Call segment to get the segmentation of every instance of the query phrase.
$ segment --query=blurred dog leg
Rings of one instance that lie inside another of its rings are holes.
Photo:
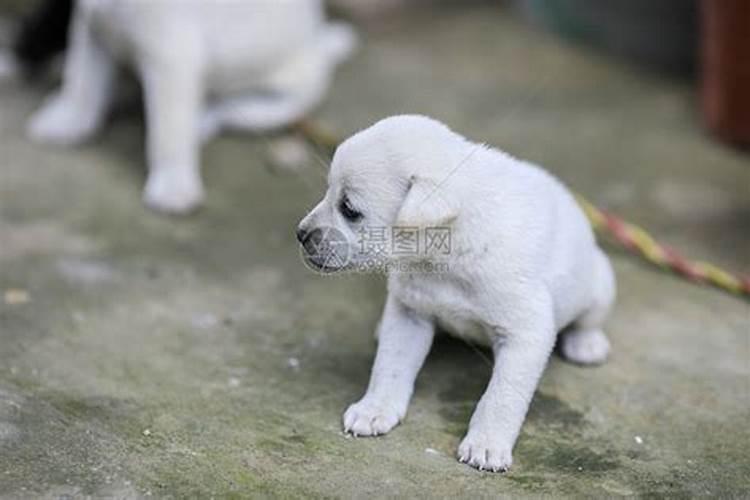
[[[163,53],[147,61],[141,68],[147,116],[147,149],[148,177],[143,196],[145,204],[155,209],[171,213],[186,213],[197,207],[203,199],[203,188],[200,175],[199,158],[198,124],[204,97],[202,80],[200,76],[203,67],[198,44],[191,44],[188,36],[173,39],[180,41],[180,49],[175,52],[174,48],[164,47]],[[177,52],[180,57],[172,57]]]
[[[112,97],[114,82],[114,64],[109,54],[92,38],[90,18],[85,12],[75,15],[70,47],[66,56],[62,87],[58,92],[48,97],[42,108],[30,118],[27,128],[27,133],[33,140],[44,143],[75,144],[84,141],[96,132],[102,121]]]
[[[277,96],[251,96],[243,98],[228,99],[209,109],[205,113],[200,126],[201,140],[206,141],[213,137],[225,128],[257,132],[269,131],[281,128],[302,118],[316,103],[317,99],[310,95],[298,94],[288,94]]]

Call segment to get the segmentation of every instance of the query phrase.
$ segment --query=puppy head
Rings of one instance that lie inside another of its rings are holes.
[[[394,234],[402,228],[419,231],[429,227],[449,227],[459,214],[458,198],[451,194],[451,173],[465,155],[471,144],[439,122],[420,116],[396,116],[382,120],[353,136],[340,145],[333,158],[328,178],[328,188],[322,201],[300,222],[297,233],[306,261],[318,270],[329,272],[355,268],[364,270],[390,263],[404,255],[394,252]]]

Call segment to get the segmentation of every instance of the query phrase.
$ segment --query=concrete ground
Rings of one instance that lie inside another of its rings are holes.
[[[552,358],[516,447],[514,469],[505,475],[482,473],[458,463],[453,456],[490,369],[474,348],[448,338],[438,341],[422,373],[407,420],[385,438],[355,440],[340,433],[340,413],[364,391],[374,351],[372,334],[384,297],[383,280],[375,276],[321,277],[307,270],[299,260],[293,232],[296,222],[323,191],[323,170],[315,162],[300,171],[279,170],[268,162],[267,138],[226,136],[209,144],[204,155],[208,199],[204,210],[189,218],[166,218],[143,209],[138,194],[144,179],[142,125],[138,113],[120,113],[97,141],[79,149],[40,148],[23,139],[23,121],[41,101],[43,86],[5,84],[0,91],[0,288],[5,300],[0,303],[0,497],[150,496],[169,497],[284,496],[288,497],[592,495],[745,496],[750,489],[750,304],[735,297],[686,283],[610,247],[619,282],[619,300],[608,327],[614,353],[606,366],[584,369]],[[418,14],[366,35],[363,49],[340,72],[318,118],[346,134],[387,115],[406,111],[432,114],[471,136],[541,163],[596,202],[652,229],[660,238],[693,257],[710,260],[734,270],[750,271],[750,157],[713,142],[699,128],[692,85],[643,72],[584,47],[568,46],[519,22],[502,9],[480,7]]]

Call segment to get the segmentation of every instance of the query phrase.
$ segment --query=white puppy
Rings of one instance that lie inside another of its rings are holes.
[[[354,34],[347,25],[325,23],[321,0],[158,0],[78,0],[74,11],[62,86],[29,121],[28,132],[32,138],[42,142],[73,144],[87,139],[100,127],[110,102],[116,80],[116,62],[125,62],[132,66],[142,81],[146,105],[148,178],[143,197],[151,207],[170,212],[185,212],[199,205],[203,196],[199,164],[199,141],[208,139],[224,127],[261,131],[285,126],[300,118],[319,102],[327,88],[334,65],[347,56],[354,44]]]
[[[352,269],[366,270],[379,263],[389,269],[387,302],[377,331],[378,347],[369,385],[363,398],[348,408],[343,417],[344,430],[361,437],[386,433],[404,419],[416,377],[428,353],[436,325],[453,334],[491,347],[496,360],[491,379],[470,421],[468,432],[458,448],[458,459],[482,470],[505,471],[511,466],[513,448],[539,380],[560,331],[562,355],[576,363],[591,364],[604,362],[610,346],[601,328],[615,297],[615,281],[609,261],[597,245],[587,220],[566,188],[542,169],[485,146],[471,142],[430,118],[418,116],[398,116],[385,119],[343,142],[333,158],[325,197],[301,222],[297,232],[309,264],[324,271]],[[420,243],[404,256],[404,230]],[[367,235],[387,240],[386,245],[367,245]],[[436,234],[443,234],[440,246],[434,244]]]

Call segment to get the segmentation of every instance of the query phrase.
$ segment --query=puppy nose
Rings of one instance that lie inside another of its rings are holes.
[[[296,235],[297,239],[300,243],[304,243],[309,234],[307,230],[301,227],[299,227],[296,231]]]

